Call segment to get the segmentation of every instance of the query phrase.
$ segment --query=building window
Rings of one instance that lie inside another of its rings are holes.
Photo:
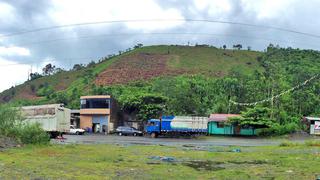
[[[82,99],[81,102],[81,109],[109,109],[110,107],[110,99]]]
[[[86,104],[86,100],[85,99],[81,99],[81,105],[85,105]]]
[[[217,122],[217,128],[224,128],[224,122]]]

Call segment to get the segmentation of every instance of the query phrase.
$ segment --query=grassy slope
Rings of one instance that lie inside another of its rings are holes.
[[[1,179],[65,179],[314,179],[320,175],[318,170],[320,165],[319,147],[298,146],[288,147],[278,147],[274,146],[266,147],[241,147],[241,153],[231,152],[235,147],[211,147],[209,151],[197,151],[179,147],[151,146],[133,146],[99,145],[54,145],[47,147],[42,147],[32,146],[16,149],[8,150],[0,153],[0,165],[1,163],[0,176]],[[150,159],[151,156],[164,156],[173,157],[178,161],[173,163]],[[194,161],[190,164],[187,164],[188,161]]]
[[[169,61],[168,66],[178,69],[184,69],[198,71],[203,72],[208,71],[216,72],[220,71],[225,74],[233,67],[240,67],[245,71],[249,73],[257,69],[261,69],[256,59],[262,52],[249,51],[225,50],[219,49],[212,47],[202,47],[180,46],[163,46],[153,46],[145,47],[136,51],[137,53],[142,52],[161,54],[169,54],[173,55],[173,58]],[[251,62],[251,65],[246,64]]]
[[[38,89],[40,85],[45,85],[43,84],[47,83],[53,87],[56,91],[62,90],[68,87],[69,84],[73,82],[80,77],[84,70],[79,70],[81,71],[71,71],[63,72],[50,76],[43,77],[32,81],[28,81],[23,84],[19,85],[15,87],[15,95],[12,100],[25,99],[37,99],[36,94],[36,89],[33,93],[30,86],[34,86],[37,90]],[[12,93],[12,89],[8,89],[0,94],[1,100],[3,96],[6,96]]]
[[[40,99],[36,95],[36,91],[41,84],[47,83],[53,86],[56,91],[66,90],[69,95],[73,88],[86,89],[91,86],[83,82],[83,74],[91,69],[94,74],[98,74],[105,70],[113,63],[123,58],[127,58],[138,53],[161,54],[169,54],[173,57],[167,62],[167,66],[173,69],[178,69],[188,70],[188,72],[219,76],[225,75],[231,68],[236,67],[247,73],[254,72],[252,71],[261,69],[256,59],[262,53],[251,51],[223,50],[211,47],[199,47],[177,46],[169,46],[161,45],[159,46],[149,46],[134,50],[115,57],[107,61],[104,61],[91,68],[86,68],[79,71],[74,71],[64,72],[54,75],[45,77],[29,82],[27,82],[14,88],[14,90],[10,89],[5,91],[0,94],[0,103],[4,96],[9,96],[13,94],[13,100],[29,99]],[[31,87],[32,83],[37,89],[32,93]]]

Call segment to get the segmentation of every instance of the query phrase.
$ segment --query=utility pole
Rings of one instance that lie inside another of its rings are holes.
[[[28,81],[31,80],[32,68],[32,63],[30,66],[30,70],[28,72],[28,79],[27,77]]]

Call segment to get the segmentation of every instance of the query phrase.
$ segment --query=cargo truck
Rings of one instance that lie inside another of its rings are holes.
[[[71,110],[66,108],[64,108],[62,104],[50,104],[50,105],[28,106],[21,107],[21,113],[23,118],[26,123],[39,123],[41,128],[47,132],[49,133],[51,138],[56,138],[56,137],[65,133],[69,133],[70,129],[70,118]]]
[[[206,134],[207,132],[208,119],[207,117],[187,116],[163,116],[159,119],[150,119],[148,122],[146,129],[147,134],[151,135],[152,138],[156,138],[160,135],[185,135],[202,134]]]

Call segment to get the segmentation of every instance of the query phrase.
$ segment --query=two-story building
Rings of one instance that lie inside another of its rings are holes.
[[[80,128],[82,128],[90,132],[98,133],[102,133],[104,132],[109,133],[109,132],[114,130],[114,123],[111,119],[111,97],[108,95],[99,95],[95,96],[82,96],[80,99],[81,103],[80,112]]]

